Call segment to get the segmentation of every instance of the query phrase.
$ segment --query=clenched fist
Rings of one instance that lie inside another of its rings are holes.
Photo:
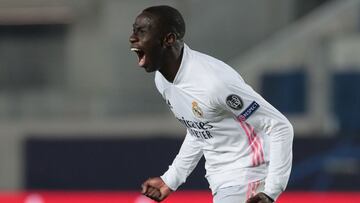
[[[252,197],[247,200],[246,203],[270,203],[274,202],[271,198],[264,193],[261,192]]]
[[[142,189],[141,193],[146,196],[158,202],[160,202],[166,198],[172,191],[163,181],[160,177],[153,177],[155,178],[150,178],[145,181],[142,185]]]

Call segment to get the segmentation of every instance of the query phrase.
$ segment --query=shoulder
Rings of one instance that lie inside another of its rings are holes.
[[[217,79],[220,81],[232,83],[235,81],[242,81],[243,83],[243,80],[239,73],[232,67],[226,63],[221,60],[206,54],[197,51],[191,50],[192,52],[192,59],[191,61],[193,65],[202,67],[201,70],[205,73],[203,74],[212,75],[213,79]]]
[[[243,88],[245,84],[244,80],[238,72],[230,66],[224,62],[213,57],[206,55],[202,57],[207,60],[202,60],[202,63],[205,71],[204,71],[208,78],[207,83],[208,86],[212,88],[212,93],[219,94],[225,90],[226,89],[232,88],[236,87],[237,89],[239,88]]]

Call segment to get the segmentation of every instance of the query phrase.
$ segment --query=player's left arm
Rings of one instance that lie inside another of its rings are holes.
[[[272,113],[259,111],[259,116],[263,113],[268,114],[262,116],[268,116],[269,122],[265,127],[268,128],[268,135],[270,139],[269,160],[268,174],[265,180],[265,186],[264,193],[270,197],[274,200],[276,200],[280,194],[284,191],[287,185],[290,175],[292,163],[292,145],[294,133],[293,128],[289,121],[284,117],[279,119],[279,116],[275,116],[275,114],[281,114],[274,108],[272,109],[268,109],[268,111],[272,111]]]
[[[250,202],[259,202],[255,200],[260,197],[263,199],[269,197],[268,200],[271,202],[277,199],[280,194],[285,190],[290,174],[292,162],[292,154],[293,128],[289,121],[277,110],[268,103],[259,95],[239,79],[239,82],[233,83],[223,83],[216,92],[217,92],[215,103],[227,111],[231,112],[239,122],[247,123],[253,127],[256,132],[264,132],[270,142],[269,147],[269,163],[268,174],[265,180],[265,188],[262,194],[257,195],[254,199],[250,199]]]

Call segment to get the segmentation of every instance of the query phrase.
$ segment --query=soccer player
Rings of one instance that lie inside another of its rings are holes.
[[[155,6],[144,9],[136,18],[130,38],[131,48],[138,55],[138,65],[148,72],[155,72],[155,80],[156,86],[165,101],[175,116],[187,129],[187,133],[178,154],[169,168],[161,177],[148,178],[142,185],[142,193],[152,199],[162,201],[182,184],[198,163],[199,159],[204,155],[205,159],[206,177],[212,191],[214,203],[263,203],[274,202],[285,189],[289,178],[292,162],[292,151],[293,129],[291,124],[282,114],[266,101],[248,85],[244,81],[240,75],[225,63],[212,57],[193,50],[184,43],[185,23],[180,13],[174,8],[167,6]]]

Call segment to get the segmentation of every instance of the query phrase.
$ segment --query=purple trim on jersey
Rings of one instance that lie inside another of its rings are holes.
[[[244,121],[250,117],[260,106],[257,102],[253,101],[238,117],[239,120]]]

